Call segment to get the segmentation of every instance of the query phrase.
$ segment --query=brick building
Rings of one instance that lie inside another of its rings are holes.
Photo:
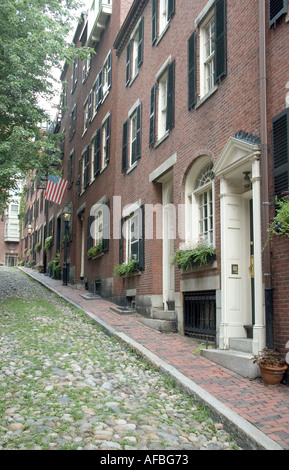
[[[19,228],[19,219],[18,217],[20,209],[20,197],[16,193],[11,195],[7,207],[1,215],[0,218],[0,266],[17,266],[18,262],[19,254],[19,243],[20,239]]]
[[[276,237],[266,245],[268,224],[274,214],[274,198],[288,188],[288,110],[286,100],[289,62],[285,52],[288,48],[288,6],[286,1],[248,2],[217,0],[182,1],[174,0],[103,0],[97,7],[95,1],[77,28],[74,39],[76,48],[88,45],[96,50],[87,61],[76,60],[73,67],[65,67],[61,78],[64,84],[62,102],[66,107],[59,122],[59,132],[64,133],[63,176],[70,182],[63,204],[68,203],[73,211],[70,225],[68,255],[70,284],[77,286],[81,282],[89,290],[111,299],[123,307],[135,308],[147,323],[165,328],[174,325],[179,333],[216,341],[217,349],[211,357],[220,360],[217,352],[232,349],[256,353],[267,344],[274,345],[283,353],[289,337],[288,280],[288,238]],[[216,249],[216,258],[210,263],[184,270],[173,264],[174,253],[181,247],[190,245],[200,239]],[[59,242],[46,252],[50,261],[59,249],[62,257],[62,206],[48,204],[46,228]],[[114,276],[114,267],[131,268],[129,274]]]

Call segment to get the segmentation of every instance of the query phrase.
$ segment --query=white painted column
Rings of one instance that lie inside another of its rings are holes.
[[[228,327],[227,309],[226,288],[225,290],[227,274],[225,261],[226,253],[226,246],[227,242],[226,237],[227,230],[226,229],[226,205],[227,183],[225,179],[221,177],[220,182],[220,209],[221,231],[221,257],[222,261],[221,280],[221,318],[219,330],[219,349],[228,349],[229,346],[228,341],[227,327]]]
[[[264,348],[266,343],[264,298],[263,293],[262,270],[262,245],[261,222],[261,199],[260,182],[261,178],[260,171],[260,164],[259,159],[255,159],[252,163],[252,176],[251,180],[252,184],[253,200],[254,239],[254,274],[255,296],[255,324],[253,330],[253,354],[256,354]]]

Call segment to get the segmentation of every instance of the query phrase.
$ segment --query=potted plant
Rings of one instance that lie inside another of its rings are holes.
[[[215,261],[216,257],[216,249],[209,243],[205,239],[200,239],[194,244],[183,244],[179,250],[175,254],[172,262],[177,264],[180,269],[187,270],[194,266],[201,266],[211,264]]]
[[[285,372],[287,370],[288,366],[285,361],[280,360],[278,352],[272,349],[265,347],[259,354],[254,356],[254,361],[253,362],[258,364],[260,369],[262,379],[265,385],[277,385],[281,382]]]

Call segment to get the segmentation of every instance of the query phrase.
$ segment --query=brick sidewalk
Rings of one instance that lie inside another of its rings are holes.
[[[252,380],[246,379],[210,361],[195,353],[195,343],[189,339],[178,334],[165,334],[145,326],[139,319],[138,315],[121,315],[111,311],[110,306],[116,306],[105,299],[87,300],[80,296],[88,291],[80,291],[67,286],[63,286],[61,281],[54,280],[31,269],[20,268],[25,272],[48,287],[93,314],[95,317],[119,332],[123,333],[146,348],[168,364],[174,367],[180,372],[233,411],[253,425],[278,444],[285,450],[289,450],[289,387],[282,385],[276,388],[265,387],[260,379]]]

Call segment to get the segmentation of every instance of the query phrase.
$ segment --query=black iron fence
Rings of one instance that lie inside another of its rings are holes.
[[[201,292],[184,292],[184,334],[190,336],[202,339],[215,339],[216,335],[216,291],[205,291]]]

